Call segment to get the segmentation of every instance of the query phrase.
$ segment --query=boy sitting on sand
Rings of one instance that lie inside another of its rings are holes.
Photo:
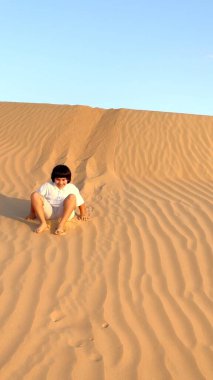
[[[37,234],[49,229],[47,222],[48,219],[59,219],[59,224],[55,231],[56,236],[64,234],[64,227],[66,222],[71,220],[75,215],[75,211],[76,207],[79,207],[81,220],[88,220],[84,201],[77,187],[71,183],[71,170],[65,165],[58,165],[52,169],[51,181],[45,183],[37,190],[31,194],[31,210],[27,219],[33,219],[38,218],[40,222],[39,227],[35,231]]]

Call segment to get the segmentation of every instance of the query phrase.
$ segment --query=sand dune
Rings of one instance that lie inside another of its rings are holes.
[[[5,380],[172,380],[211,380],[213,376],[213,211],[212,207],[213,125],[213,117],[131,110],[95,109],[87,107],[38,104],[0,103],[0,157],[1,161],[0,228],[1,233],[0,250],[1,293],[0,314],[1,337],[0,348],[0,379]],[[52,167],[63,162],[72,168],[73,182],[80,188],[92,217],[89,222],[74,221],[67,224],[67,235],[59,237],[54,236],[52,224],[50,231],[39,235],[33,233],[36,224],[23,219],[29,210],[29,194],[49,178]]]

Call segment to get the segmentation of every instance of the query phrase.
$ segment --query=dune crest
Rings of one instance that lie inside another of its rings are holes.
[[[0,378],[6,380],[63,380],[67,379],[82,380],[211,380],[213,371],[213,303],[213,272],[213,212],[212,208],[213,117],[120,109],[107,110],[82,106],[66,106],[42,104],[0,103],[1,212],[0,217],[1,240],[0,244],[1,276],[0,331],[1,335]],[[91,220],[85,223],[77,221],[68,224],[66,236],[57,237],[50,231],[38,236],[32,232],[36,224],[23,219],[29,210],[29,194],[49,178],[52,167],[62,162],[72,169],[74,182],[81,190],[91,214]]]

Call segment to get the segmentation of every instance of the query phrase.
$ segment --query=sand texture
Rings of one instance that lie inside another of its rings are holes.
[[[213,380],[213,212],[212,204],[213,192],[213,117],[120,109],[105,110],[81,106],[65,106],[42,104],[0,103],[0,158],[1,162],[0,225],[0,380]],[[48,232],[39,235],[34,233],[37,221],[26,221],[24,216],[28,213],[30,193],[49,179],[52,168],[59,163],[69,165],[73,173],[73,183],[79,186],[92,218],[87,222],[75,220],[67,224],[65,237],[53,235],[54,222]]]

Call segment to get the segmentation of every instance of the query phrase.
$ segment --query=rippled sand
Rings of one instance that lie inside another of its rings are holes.
[[[107,110],[78,106],[64,106],[40,104],[0,103],[0,157],[1,161],[0,226],[0,290],[1,294],[0,313],[0,380],[11,380],[209,380],[213,378],[213,212],[212,204],[213,192],[213,117],[130,110]],[[36,222],[29,222],[24,219],[28,211],[30,193],[49,178],[52,167],[63,162],[72,168],[73,182],[80,188],[92,217],[89,222],[74,221],[67,224],[67,235],[58,237],[53,234],[54,222],[49,231],[39,235],[33,233]]]

